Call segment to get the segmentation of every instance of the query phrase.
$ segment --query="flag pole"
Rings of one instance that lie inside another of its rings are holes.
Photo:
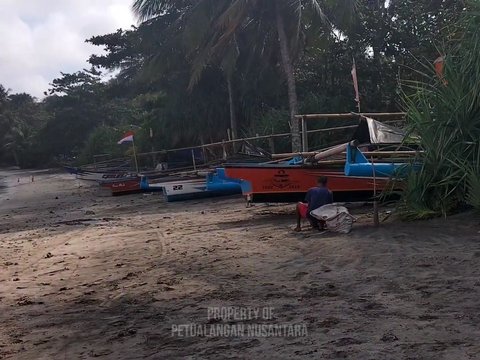
[[[132,142],[134,158],[136,170],[137,175],[139,173],[137,157],[136,152],[135,144],[134,140],[134,136],[132,136]]]
[[[356,64],[355,59],[356,58],[352,57],[352,61],[353,63],[351,73],[354,87],[355,93],[355,100],[357,104],[358,112],[361,113],[361,108],[359,91],[358,82]]]

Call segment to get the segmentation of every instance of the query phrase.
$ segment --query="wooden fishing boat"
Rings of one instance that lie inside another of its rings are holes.
[[[99,181],[100,185],[103,189],[107,189],[111,191],[111,194],[115,196],[118,195],[130,194],[135,193],[142,192],[140,185],[141,177],[137,176],[133,178],[126,178],[128,179],[123,178],[114,180],[106,181]]]
[[[136,173],[128,169],[108,169],[96,170],[79,167],[71,167],[65,166],[64,168],[78,179],[88,181],[104,182],[113,181],[132,179],[138,176]]]
[[[161,171],[150,171],[138,175],[133,178],[124,178],[104,181],[100,181],[100,187],[110,189],[113,196],[144,192],[159,192],[163,191],[161,184],[173,181],[197,179],[203,179],[203,177],[199,177],[194,174],[189,176],[183,175],[172,175],[167,172]]]
[[[203,178],[184,179],[154,183],[150,183],[147,177],[142,177],[141,185],[142,189],[151,191],[153,190],[162,190],[167,202],[190,200],[195,199],[222,196],[241,194],[241,188],[240,181],[227,178],[223,168],[218,168],[207,173]]]
[[[406,134],[402,130],[386,125],[369,118],[364,118],[361,122],[355,132],[351,141],[317,152],[294,153],[273,155],[273,159],[282,159],[293,158],[292,160],[275,163],[253,164],[226,164],[225,169],[227,177],[241,180],[242,193],[246,198],[248,202],[289,202],[302,201],[307,191],[316,185],[319,177],[324,176],[328,178],[328,187],[333,193],[334,201],[349,201],[370,200],[377,194],[388,188],[396,188],[399,184],[392,176],[400,171],[406,165],[406,161],[392,162],[381,157],[415,155],[416,151],[393,151],[388,153],[384,151],[378,151],[378,148],[394,145],[399,148]],[[358,148],[359,143],[368,148],[375,147],[377,151],[371,152],[367,155],[377,157],[379,163],[370,163]]]
[[[324,176],[328,177],[328,187],[333,193],[334,201],[345,201],[364,200],[372,198],[374,191],[381,191],[388,186],[389,178],[381,178],[349,176],[345,175],[343,167],[316,165],[257,164],[226,164],[225,169],[227,177],[241,180],[241,189],[248,202],[290,202],[303,201],[306,193],[309,189],[317,185],[319,177]]]
[[[348,143],[317,154],[316,158],[322,158],[325,153],[333,155],[346,149],[345,160],[322,160],[315,163],[308,163],[284,162],[276,164],[229,164],[225,165],[226,176],[241,180],[242,193],[249,202],[291,202],[303,200],[306,193],[309,189],[317,185],[318,178],[324,176],[328,178],[328,187],[333,193],[334,201],[355,201],[372,199],[375,193],[379,193],[386,189],[397,189],[401,187],[400,179],[412,170],[416,170],[422,165],[412,160],[411,156],[419,153],[414,151],[397,152],[397,155],[410,156],[396,163],[382,158],[373,163],[366,159],[366,155],[356,147]],[[395,152],[383,152],[379,151],[370,153],[375,156],[382,155],[395,155]]]

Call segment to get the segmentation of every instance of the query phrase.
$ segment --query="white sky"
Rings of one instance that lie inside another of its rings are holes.
[[[89,67],[87,60],[92,53],[101,53],[101,48],[85,43],[85,39],[89,38],[94,35],[101,35],[113,32],[120,28],[126,29],[136,22],[131,11],[132,0],[0,0],[0,83],[13,93],[20,92],[27,92],[39,98],[43,97],[43,92],[47,90],[51,81],[60,76],[60,72],[73,72]]]

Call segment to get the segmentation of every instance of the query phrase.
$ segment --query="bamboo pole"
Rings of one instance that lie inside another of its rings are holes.
[[[301,118],[302,130],[302,150],[303,152],[307,152],[308,150],[308,132],[306,119],[303,117]]]
[[[342,144],[339,145],[327,150],[317,153],[314,157],[315,160],[321,160],[329,157],[335,155],[340,154],[346,151],[348,145],[349,146],[357,146],[359,142],[355,140],[353,141]]]
[[[280,159],[284,158],[288,159],[290,158],[299,156],[300,157],[307,158],[315,156],[319,152],[300,152],[298,153],[286,153],[272,154],[272,159]]]
[[[135,144],[133,136],[132,138],[133,154],[135,163],[136,173],[138,174],[139,172],[137,156],[136,151]]]
[[[237,142],[263,139],[283,137],[290,137],[292,133],[282,133],[276,134],[264,135],[233,140],[229,141],[224,141],[187,147],[178,148],[166,150],[157,151],[156,153],[160,153],[165,154],[171,152],[194,149],[199,148],[207,148],[217,146],[221,146]],[[334,131],[339,130],[343,130],[351,128],[355,128],[359,125],[350,125],[348,126],[334,127],[322,129],[312,130],[307,131],[308,134],[315,133]],[[145,156],[153,154],[148,152],[144,153],[137,154],[137,156]]]
[[[425,152],[423,151],[371,151],[372,152],[368,151],[362,153],[366,156],[382,156],[386,157],[405,156],[409,156],[422,154]]]
[[[329,156],[340,154],[345,154],[345,151],[339,152],[334,152],[330,154],[329,151],[337,149],[337,147],[334,147],[321,152],[308,152],[292,153],[288,153],[272,154],[273,159],[285,158],[289,158],[297,156],[302,156],[300,157],[308,158],[313,157],[320,154],[325,154]],[[385,157],[408,156],[419,155],[425,153],[422,151],[367,151],[362,153],[366,156]],[[337,146],[340,147],[345,147],[345,143]],[[326,156],[321,155],[321,158],[325,158]]]
[[[211,147],[220,146],[224,147],[227,144],[234,144],[238,142],[273,138],[286,137],[290,137],[292,133],[281,133],[279,134],[274,134],[257,136],[238,139],[234,139],[227,141],[214,142],[214,143],[178,148],[166,150],[162,150],[136,154],[137,157],[144,156],[148,156],[158,154],[166,154],[171,152],[195,149],[199,148],[204,149]],[[319,114],[297,115],[296,117],[301,119],[303,117],[307,119],[336,118],[352,118],[360,116],[375,116],[379,117],[394,116],[404,116],[406,113],[363,113],[359,114],[355,113],[349,113],[345,114]],[[350,125],[344,126],[327,128],[305,131],[306,134],[310,134],[342,130],[355,128],[359,125]],[[396,121],[384,121],[384,123],[393,122],[398,122]],[[106,160],[105,162],[113,161],[118,159],[113,159],[111,160]],[[101,163],[97,161],[97,165]]]
[[[313,114],[297,115],[296,117],[300,119],[310,120],[315,119],[345,119],[357,117],[361,116],[368,117],[405,117],[406,113],[402,112],[390,113],[356,113],[352,112],[350,113],[324,114]]]

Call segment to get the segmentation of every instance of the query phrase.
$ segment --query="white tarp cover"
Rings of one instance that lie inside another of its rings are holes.
[[[345,234],[350,232],[354,222],[355,218],[351,215],[346,207],[340,205],[334,204],[328,204],[311,211],[310,214],[316,219],[325,221],[326,223],[327,230],[334,232],[343,233]]]
[[[389,144],[402,143],[406,135],[405,132],[400,129],[384,124],[371,118],[366,118],[368,126],[370,136],[370,140],[372,144]]]
[[[351,140],[356,140],[363,144],[369,143],[372,144],[398,144],[402,143],[406,135],[405,131],[395,127],[387,125],[378,121],[368,117],[363,117],[355,131]]]

